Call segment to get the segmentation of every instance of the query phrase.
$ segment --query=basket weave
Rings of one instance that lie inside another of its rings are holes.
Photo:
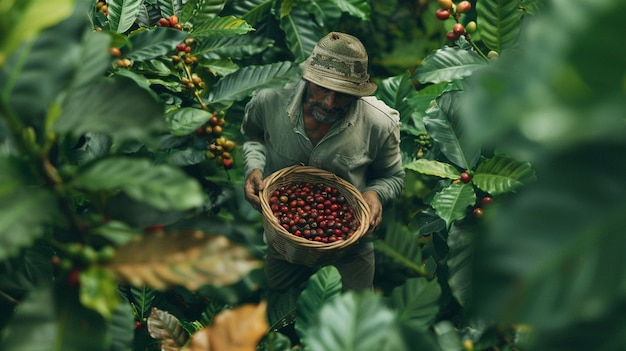
[[[267,241],[288,261],[292,263],[313,266],[332,260],[338,256],[367,233],[369,226],[370,216],[369,207],[357,189],[350,183],[330,172],[313,167],[296,165],[278,170],[264,179],[264,188],[260,194],[264,228]],[[310,240],[293,235],[282,227],[270,208],[269,199],[275,190],[282,186],[288,186],[299,182],[322,183],[337,188],[354,211],[354,216],[361,222],[359,227],[348,239],[331,243],[324,243]]]

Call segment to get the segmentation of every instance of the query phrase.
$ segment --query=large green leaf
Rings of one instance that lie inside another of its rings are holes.
[[[296,304],[296,320],[295,329],[302,340],[306,343],[307,336],[305,332],[311,325],[316,323],[319,316],[319,311],[324,304],[341,294],[342,290],[342,285],[341,276],[338,271],[334,266],[327,266],[318,270],[315,274],[310,277],[306,287],[299,297]]]
[[[119,33],[124,33],[132,27],[140,11],[143,0],[107,0],[108,11],[108,18],[110,29]]]
[[[255,26],[260,22],[267,18],[267,16],[270,16],[272,7],[275,2],[272,0],[247,0],[245,1],[236,1],[232,6],[232,10],[234,15],[245,20],[252,25]]]
[[[213,18],[220,14],[224,7],[226,0],[188,0],[184,5],[180,17],[180,22],[186,22],[190,21],[195,23],[196,19],[202,20],[203,19]]]
[[[253,30],[255,30],[244,20],[231,16],[227,16],[225,17],[218,17],[210,18],[196,24],[192,32],[191,32],[193,36],[198,38],[207,37],[214,39],[227,37],[245,34]]]
[[[475,242],[476,228],[457,223],[451,227],[448,234],[447,243],[449,250],[447,257],[448,277],[448,283],[452,291],[452,294],[461,305],[465,306],[472,301],[471,289],[472,272]]]
[[[455,46],[453,47],[445,46],[430,54],[422,61],[413,74],[412,78],[416,79],[421,83],[432,83],[451,82],[471,75],[476,71],[486,67],[487,62],[474,51],[465,50]]]
[[[80,64],[80,43],[88,23],[85,15],[80,13],[40,33],[32,44],[23,46],[7,59],[0,72],[0,83],[1,103],[11,109],[19,118],[23,124],[33,126],[38,131],[42,131],[44,118],[48,113],[49,108],[57,97],[68,85],[75,70]]]
[[[369,21],[371,9],[369,1],[365,0],[334,0],[333,2],[342,12],[346,12],[352,16],[357,18],[362,21]]]
[[[397,265],[409,270],[414,273],[425,275],[426,273],[425,268],[422,263],[422,252],[421,245],[414,234],[409,231],[406,227],[397,223],[393,223],[387,228],[387,232],[383,240],[376,240],[374,243],[376,251],[382,254],[381,261],[385,259],[382,256],[391,260]]]
[[[501,52],[515,44],[518,38],[520,30],[521,20],[523,13],[520,9],[520,1],[498,0],[479,0],[476,5],[478,32],[482,41],[489,49]]]
[[[294,61],[297,63],[302,62],[309,56],[317,42],[323,34],[321,28],[311,21],[309,14],[298,8],[294,8],[288,15],[281,18],[280,21],[280,28],[285,32],[287,46],[294,57]]]
[[[385,79],[378,84],[378,88],[375,95],[391,107],[399,111],[401,121],[409,120],[413,112],[412,106],[407,103],[408,100],[418,95],[407,71],[403,74]]]
[[[626,217],[626,184],[623,180],[626,169],[626,163],[620,161],[626,149],[624,142],[616,144],[581,145],[565,152],[552,153],[537,165],[538,179],[505,203],[493,208],[494,213],[486,218],[491,224],[488,231],[481,233],[481,245],[477,246],[474,285],[479,308],[487,317],[507,322],[522,322],[532,325],[535,343],[527,349],[548,349],[560,351],[582,349],[620,350],[625,342],[622,310],[626,304],[626,268],[624,260]]]
[[[290,62],[279,62],[261,66],[248,66],[220,79],[210,92],[208,99],[209,104],[223,103],[226,104],[248,97],[254,91],[260,88],[268,87],[280,87],[289,82],[299,77],[299,67]]]
[[[408,164],[404,165],[404,168],[423,174],[436,176],[442,178],[455,179],[459,178],[460,172],[453,166],[447,163],[442,162],[434,160],[423,159],[419,159]]]
[[[427,131],[446,158],[459,167],[465,170],[473,169],[479,159],[481,151],[481,147],[470,136],[467,132],[464,120],[461,117],[461,106],[459,100],[463,93],[462,91],[450,91],[441,95],[430,109],[426,111],[427,115],[423,119]]]
[[[389,302],[392,307],[398,314],[398,320],[416,330],[425,331],[430,328],[436,317],[439,311],[439,300],[441,293],[441,288],[436,278],[429,280],[422,277],[408,279],[403,285],[394,288],[389,298]]]
[[[2,41],[0,45],[0,67],[3,66],[5,59],[20,45],[31,41],[44,29],[54,25],[70,16],[74,8],[74,4],[75,0],[23,0],[19,1],[13,1],[5,6],[0,7],[0,20],[3,24],[0,34]]]
[[[307,337],[307,348],[312,351],[331,351],[344,350],[377,351],[381,350],[394,327],[395,313],[385,305],[381,297],[370,291],[354,292],[350,291],[332,300],[321,307],[318,323],[312,324],[306,332]]]
[[[196,108],[188,107],[182,107],[184,108],[175,109],[166,114],[166,120],[169,124],[170,132],[174,135],[179,136],[188,135],[194,132],[211,118],[212,114],[210,112]]]
[[[146,286],[138,287],[129,287],[133,300],[133,305],[137,314],[139,318],[147,318],[152,310],[153,302],[155,298],[156,294],[156,290],[150,288]]]
[[[79,135],[89,132],[99,132],[110,135],[114,135],[120,139],[145,139],[154,132],[164,130],[165,124],[163,117],[163,108],[153,97],[151,93],[141,88],[127,78],[119,77],[114,79],[103,79],[81,87],[69,93],[62,110],[62,114],[53,126],[54,130],[58,132]],[[127,99],[130,95],[134,99]]]
[[[127,351],[132,349],[134,338],[135,318],[129,301],[122,296],[122,303],[120,303],[114,311],[110,322],[108,325],[108,334],[112,337],[110,351]]]
[[[148,159],[137,159],[121,157],[100,160],[82,172],[71,183],[75,186],[93,191],[112,190],[121,190],[138,201],[147,203],[158,209],[165,210],[185,210],[201,206],[204,201],[204,194],[198,182],[194,179],[189,177],[179,169],[166,165],[153,165]]]
[[[528,162],[521,162],[509,157],[501,155],[497,155],[492,158],[485,160],[477,167],[472,179],[475,185],[482,190],[490,194],[495,195],[513,191],[526,183],[535,179],[535,174],[532,165]]]
[[[447,226],[450,227],[452,223],[466,216],[467,208],[476,202],[476,194],[471,184],[455,183],[446,187],[434,195],[434,196],[430,204],[441,218],[445,220]]]
[[[11,322],[3,334],[0,349],[7,351],[27,350],[32,351],[82,351],[86,350],[103,351],[107,350],[110,342],[106,334],[107,328],[103,318],[93,311],[87,309],[79,304],[76,294],[71,291],[55,290],[49,286],[41,286],[31,291],[28,295],[18,306]]]
[[[54,220],[61,222],[62,216],[58,208],[57,197],[50,191],[44,187],[32,183],[36,178],[18,160],[10,158],[0,158],[0,213],[3,213],[0,217],[0,260],[16,255],[21,249],[31,246],[36,239],[43,235],[44,225],[50,223]]]
[[[152,28],[145,28],[130,36],[130,48],[122,48],[123,56],[135,61],[145,61],[165,55],[174,50],[177,45],[184,41],[188,36],[188,32],[166,27],[156,27]]]
[[[168,18],[173,15],[177,15],[180,13],[182,6],[182,0],[156,0],[157,5],[161,12],[161,17]]]

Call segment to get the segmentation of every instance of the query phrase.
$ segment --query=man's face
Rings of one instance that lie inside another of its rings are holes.
[[[348,94],[338,92],[322,87],[311,82],[308,82],[308,86],[306,99],[310,106],[313,117],[320,122],[327,123],[331,123],[343,118],[348,111],[351,105],[356,99],[356,97]]]

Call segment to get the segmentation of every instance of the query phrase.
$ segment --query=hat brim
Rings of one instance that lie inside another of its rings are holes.
[[[341,80],[323,76],[318,74],[312,74],[305,68],[303,75],[304,79],[322,87],[335,91],[359,97],[368,96],[372,95],[377,89],[377,85],[372,82],[357,83],[345,80]]]

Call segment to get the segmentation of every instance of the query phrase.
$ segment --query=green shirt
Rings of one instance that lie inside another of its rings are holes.
[[[314,146],[307,136],[303,126],[302,109],[302,99],[305,88],[305,81],[301,80],[281,90],[264,89],[255,93],[247,105],[241,131],[249,139],[262,142],[246,141],[243,146],[245,172],[246,176],[254,169],[261,169],[266,176],[279,169],[298,164],[308,165],[329,171],[350,182],[360,191],[375,190],[384,205],[397,196],[402,190],[405,174],[402,164],[399,146],[399,113],[373,96],[359,98],[344,118],[334,124],[325,136]]]

